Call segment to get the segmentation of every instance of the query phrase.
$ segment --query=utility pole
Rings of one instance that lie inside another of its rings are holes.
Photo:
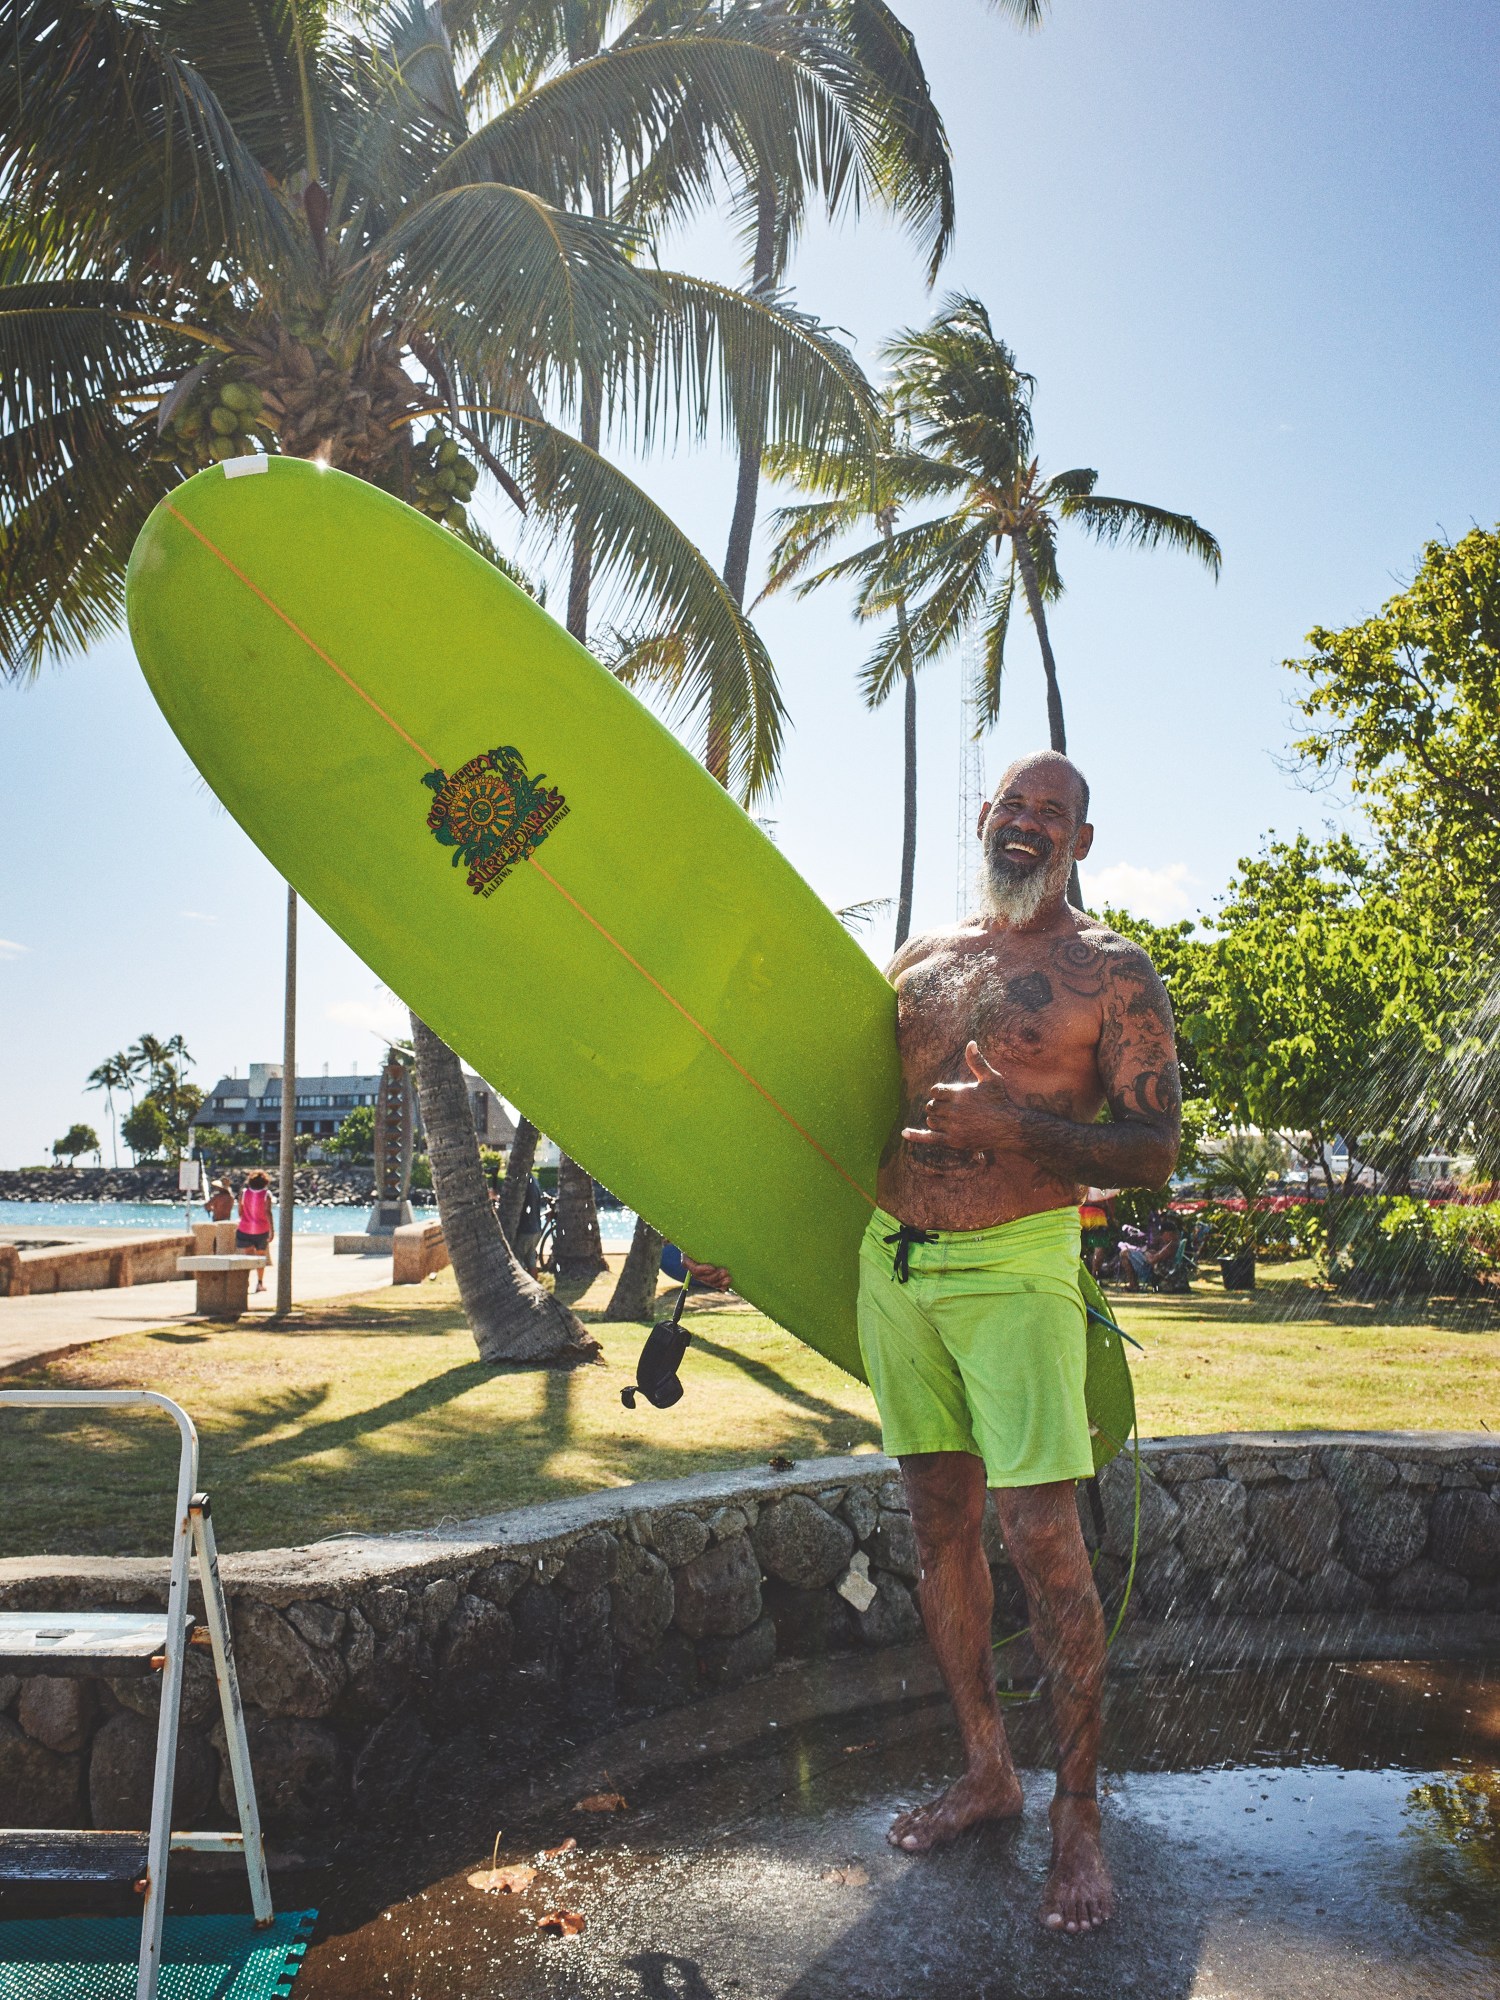
[[[297,903],[296,891],[288,884],[287,899],[280,1152],[279,1218],[275,1318],[286,1318],[292,1307],[292,1239],[295,1200],[296,1042],[295,1038]]]

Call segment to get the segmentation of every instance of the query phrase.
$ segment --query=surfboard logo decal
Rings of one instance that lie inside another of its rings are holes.
[[[500,746],[474,757],[449,776],[440,767],[424,773],[420,781],[435,794],[426,825],[441,845],[453,848],[452,864],[467,866],[467,886],[477,895],[489,896],[542,842],[569,809],[561,791],[546,784],[544,774],[530,775],[520,752],[514,746]]]

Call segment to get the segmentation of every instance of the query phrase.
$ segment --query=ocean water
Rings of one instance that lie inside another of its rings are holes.
[[[181,1203],[131,1202],[29,1202],[0,1200],[0,1235],[8,1228],[40,1229],[96,1226],[183,1231],[184,1209]],[[363,1231],[369,1212],[366,1206],[308,1205],[294,1210],[294,1234],[327,1235]],[[628,1248],[636,1219],[633,1212],[618,1208],[601,1208],[599,1215],[602,1241],[608,1250]],[[436,1208],[414,1208],[415,1219],[436,1218]],[[193,1221],[208,1220],[200,1203],[190,1209]]]

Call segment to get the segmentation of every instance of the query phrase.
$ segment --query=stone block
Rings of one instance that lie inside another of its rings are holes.
[[[674,1624],[693,1638],[732,1636],[749,1628],[761,1615],[760,1568],[748,1535],[741,1534],[710,1546],[675,1572]]]
[[[507,1608],[528,1580],[529,1573],[525,1565],[513,1562],[501,1562],[481,1570],[471,1579],[470,1588],[476,1595],[486,1598],[503,1608]]]
[[[370,1662],[351,1675],[350,1690],[363,1706],[377,1714],[386,1714],[398,1707],[408,1694],[419,1665],[421,1646],[419,1630],[415,1624],[407,1624],[385,1637],[376,1640]]]
[[[610,1623],[616,1645],[627,1655],[646,1655],[658,1645],[670,1625],[675,1607],[675,1590],[672,1574],[663,1558],[631,1542],[621,1547],[616,1575],[610,1589]]]
[[[872,1577],[878,1593],[865,1611],[853,1614],[861,1643],[871,1647],[883,1647],[909,1642],[921,1636],[923,1629],[920,1614],[911,1591],[892,1573],[883,1570]]]
[[[13,1674],[0,1674],[0,1712],[8,1711],[17,1698],[22,1684],[21,1677]]]
[[[1357,1503],[1347,1505],[1343,1517],[1343,1554],[1348,1567],[1365,1578],[1389,1578],[1416,1560],[1424,1551],[1428,1535],[1427,1508],[1410,1494],[1395,1487],[1365,1495]]]
[[[867,1485],[856,1485],[847,1491],[839,1509],[858,1542],[864,1543],[873,1532],[878,1518],[879,1506],[875,1493]]]
[[[1290,1487],[1256,1489],[1250,1501],[1250,1517],[1258,1545],[1272,1562],[1300,1577],[1313,1574],[1337,1549],[1340,1519],[1338,1503],[1333,1488],[1325,1480],[1308,1478]]]
[[[1105,1549],[1112,1555],[1129,1558],[1135,1513],[1135,1479],[1133,1454],[1120,1453],[1099,1474],[1099,1485],[1106,1521]],[[1159,1552],[1171,1545],[1181,1519],[1180,1495],[1192,1488],[1188,1486],[1169,1491],[1148,1473],[1143,1463],[1140,1484],[1140,1553]]]
[[[1386,1587],[1385,1600],[1390,1609],[1421,1612],[1448,1612],[1463,1609],[1471,1587],[1465,1577],[1425,1557],[1421,1557],[1391,1578]]]
[[[1295,1582],[1272,1562],[1262,1558],[1255,1558],[1233,1581],[1232,1607],[1247,1615],[1258,1617],[1278,1615],[1298,1608],[1299,1593]]]
[[[675,1568],[692,1560],[707,1548],[709,1540],[708,1529],[702,1520],[686,1510],[681,1509],[654,1516],[652,1526],[652,1538],[656,1550],[671,1567]]]
[[[458,1601],[461,1592],[457,1579],[450,1577],[439,1577],[428,1583],[420,1597],[420,1612],[422,1635],[430,1645],[436,1641]]]
[[[909,1515],[882,1508],[875,1528],[867,1541],[872,1566],[910,1581],[920,1578],[921,1568],[915,1531]]]
[[[802,1589],[774,1579],[765,1586],[763,1596],[766,1611],[775,1626],[776,1652],[788,1657],[814,1657],[850,1646],[856,1637],[850,1605],[835,1591],[825,1588]],[[865,1583],[871,1599],[877,1594],[874,1584]]]
[[[511,1608],[516,1630],[515,1658],[521,1662],[538,1662],[549,1666],[555,1654],[560,1613],[560,1599],[551,1588],[532,1583],[518,1595]]]
[[[270,1714],[312,1718],[330,1713],[347,1680],[339,1654],[309,1645],[299,1632],[272,1607],[250,1599],[241,1599],[234,1606],[234,1641],[238,1674],[243,1698]]]
[[[1396,1465],[1397,1483],[1408,1489],[1434,1489],[1442,1485],[1442,1467],[1434,1461],[1397,1460]]]
[[[740,1506],[728,1505],[717,1508],[709,1514],[706,1524],[712,1541],[722,1542],[747,1531],[751,1524],[749,1512]]]
[[[1330,1558],[1309,1578],[1297,1582],[1297,1609],[1317,1612],[1340,1612],[1367,1609],[1374,1603],[1375,1593],[1371,1585],[1335,1559]]]
[[[1226,1454],[1224,1473],[1227,1478],[1237,1480],[1248,1487],[1306,1480],[1311,1477],[1313,1466],[1311,1451],[1289,1451],[1277,1449],[1252,1447],[1241,1450],[1231,1450]]]
[[[158,1726],[153,1719],[124,1710],[108,1718],[95,1734],[88,1761],[88,1795],[93,1826],[114,1829],[144,1829],[149,1825]],[[203,1734],[183,1728],[178,1739],[172,1814],[174,1828],[190,1828],[201,1823],[213,1800],[219,1764]]]
[[[17,1713],[20,1724],[29,1736],[57,1753],[79,1752],[86,1744],[98,1704],[93,1685],[88,1680],[36,1675],[27,1678],[22,1688]]]
[[[772,1617],[763,1614],[751,1627],[731,1637],[712,1637],[701,1640],[698,1647],[700,1681],[709,1688],[735,1685],[768,1672],[773,1664],[777,1650],[777,1631]]]
[[[832,1487],[822,1491],[816,1496],[818,1505],[831,1513],[837,1513],[842,1503],[847,1489],[843,1487]]]
[[[1151,1456],[1150,1471],[1160,1481],[1169,1487],[1218,1476],[1219,1466],[1213,1453],[1186,1451],[1169,1451]]]
[[[449,1618],[440,1646],[439,1661],[446,1672],[468,1674],[491,1674],[500,1672],[508,1663],[514,1648],[515,1630],[511,1614],[489,1600],[466,1592],[460,1598]]]
[[[1155,1551],[1138,1563],[1133,1595],[1143,1613],[1155,1619],[1162,1620],[1181,1615],[1189,1608],[1190,1576],[1186,1563],[1175,1548],[1169,1546]]]
[[[767,1575],[803,1590],[814,1590],[833,1583],[846,1569],[855,1544],[852,1529],[805,1495],[793,1494],[766,1507],[761,1513],[752,1537],[752,1545]]]
[[[610,1633],[611,1595],[608,1585],[601,1585],[586,1593],[568,1593],[561,1596],[558,1605],[558,1646],[560,1657],[572,1664],[594,1660],[603,1666],[610,1660]]]
[[[179,1716],[183,1727],[197,1728],[209,1725],[222,1712],[211,1652],[201,1647],[190,1647],[185,1657],[183,1686]],[[160,1713],[162,1675],[153,1673],[107,1678],[106,1685],[117,1703],[134,1713],[154,1718]]]
[[[363,1612],[376,1631],[384,1636],[394,1633],[404,1622],[408,1614],[410,1600],[408,1591],[395,1586],[383,1585],[370,1592],[362,1601]]]
[[[1440,1492],[1431,1504],[1431,1555],[1434,1561],[1473,1581],[1484,1583],[1500,1580],[1500,1500],[1478,1490]]]
[[[1179,1549],[1190,1569],[1216,1573],[1235,1568],[1248,1554],[1248,1502],[1245,1488],[1238,1481],[1222,1478],[1200,1481],[1178,1490],[1181,1519],[1177,1537]]]
[[[879,1483],[878,1498],[880,1506],[896,1511],[908,1510],[908,1503],[903,1475],[899,1471],[886,1475]]]
[[[367,1672],[374,1662],[377,1644],[375,1629],[359,1609],[355,1607],[349,1611],[343,1653],[347,1672],[352,1680]]]
[[[670,1631],[650,1653],[626,1657],[622,1663],[619,1678],[619,1692],[622,1700],[635,1707],[652,1708],[675,1706],[692,1698],[698,1689],[698,1654],[694,1642],[680,1631]]]
[[[571,1593],[584,1594],[596,1591],[611,1582],[618,1558],[619,1545],[614,1536],[603,1530],[583,1538],[570,1549],[557,1579],[558,1587]]]
[[[347,1622],[346,1614],[341,1609],[319,1602],[299,1602],[288,1606],[284,1615],[309,1645],[319,1648],[333,1648],[339,1645],[343,1637]]]
[[[272,1831],[294,1831],[334,1815],[345,1802],[349,1787],[349,1760],[334,1730],[325,1722],[247,1712],[246,1725],[250,1759],[262,1818]],[[213,1738],[221,1759],[219,1802],[225,1813],[234,1813],[233,1788],[224,1753],[222,1723]]]
[[[1356,1507],[1394,1484],[1397,1476],[1394,1462],[1379,1452],[1360,1448],[1340,1446],[1320,1448],[1317,1455],[1321,1470],[1333,1485],[1342,1504],[1347,1507]]]
[[[25,1733],[9,1716],[0,1716],[0,1813],[9,1826],[21,1828],[73,1827],[79,1825],[82,1760],[78,1755],[54,1752]]]

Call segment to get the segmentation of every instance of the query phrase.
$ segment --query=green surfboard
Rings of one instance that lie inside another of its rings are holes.
[[[200,472],[156,507],[133,549],[127,580],[128,623],[139,662],[168,722],[209,785],[274,867],[402,1000],[608,1188],[694,1254],[727,1264],[742,1295],[849,1372],[862,1375],[855,1330],[858,1242],[873,1208],[878,1158],[899,1110],[894,993],[880,972],[762,832],[652,714],[525,594],[447,531],[370,485],[303,460],[236,459]]]

